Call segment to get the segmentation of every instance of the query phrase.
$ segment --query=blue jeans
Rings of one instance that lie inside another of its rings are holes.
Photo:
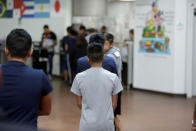
[[[53,65],[53,60],[54,52],[48,52],[48,56],[49,68],[49,73],[47,74],[52,75]]]

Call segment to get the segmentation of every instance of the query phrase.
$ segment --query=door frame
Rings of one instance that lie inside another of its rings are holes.
[[[193,37],[194,29],[193,31],[194,25],[194,10],[196,7],[196,1],[194,0],[188,0],[187,17],[187,31],[186,35],[187,40],[185,41],[187,41],[186,52],[186,75],[185,80],[186,94],[187,98],[191,98],[193,94],[192,91],[193,86],[192,81],[192,76],[193,76],[192,72],[193,68],[192,66],[193,62],[192,63],[193,59],[193,51],[194,35]]]

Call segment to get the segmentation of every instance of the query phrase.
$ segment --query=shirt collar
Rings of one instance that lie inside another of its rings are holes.
[[[22,66],[26,65],[22,62],[14,60],[10,60],[9,62],[8,60],[8,65],[16,65]]]

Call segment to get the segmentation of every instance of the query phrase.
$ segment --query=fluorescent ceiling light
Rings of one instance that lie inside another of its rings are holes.
[[[119,1],[124,1],[128,2],[137,1],[135,0],[121,0]]]

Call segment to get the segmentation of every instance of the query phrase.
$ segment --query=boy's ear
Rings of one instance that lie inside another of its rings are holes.
[[[28,52],[27,57],[27,58],[31,57],[32,53],[33,53],[33,49],[32,49]]]
[[[90,62],[90,61],[89,57],[86,57],[87,61]]]
[[[6,56],[9,56],[10,54],[9,50],[6,48],[4,49]]]
[[[104,54],[103,59],[104,60],[106,56]]]

